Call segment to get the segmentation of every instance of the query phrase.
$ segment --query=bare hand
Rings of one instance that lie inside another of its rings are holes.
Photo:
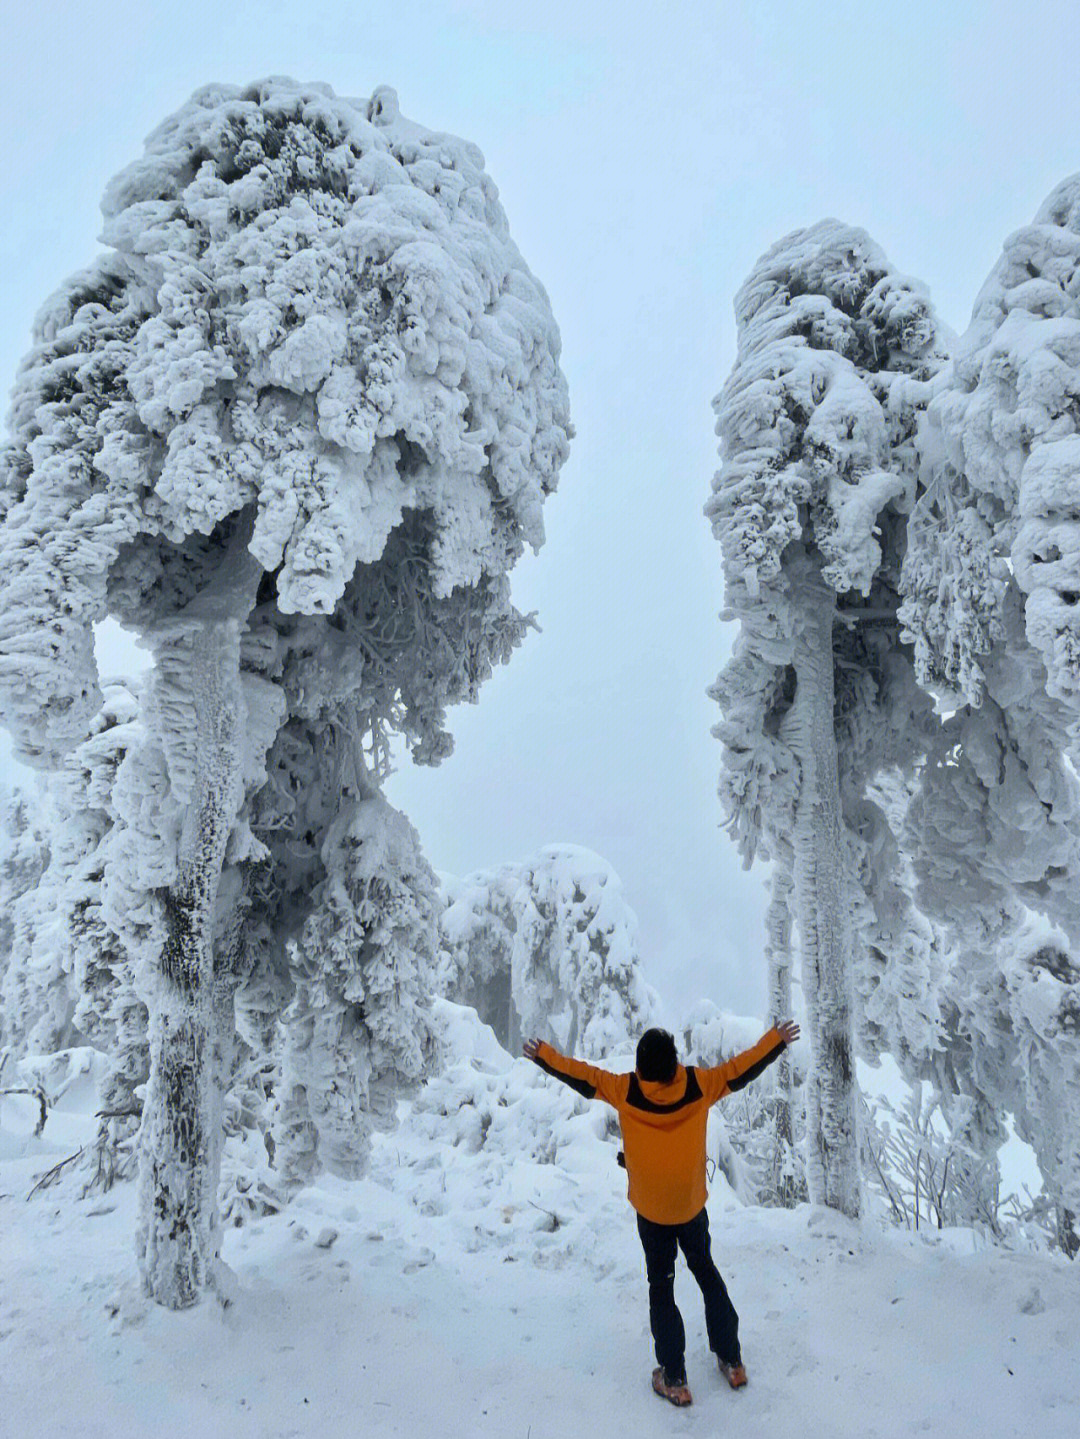
[[[534,1062],[537,1058],[540,1041],[534,1037],[524,1041],[522,1047],[523,1055]]]
[[[790,1045],[796,1041],[800,1035],[800,1028],[798,1024],[792,1020],[785,1020],[776,1026],[778,1032],[786,1044]]]

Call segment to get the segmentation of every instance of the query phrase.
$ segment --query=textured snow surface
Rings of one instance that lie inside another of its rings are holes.
[[[405,1115],[398,1134],[378,1138],[372,1176],[356,1183],[325,1178],[303,1191],[285,1213],[227,1233],[224,1256],[236,1275],[233,1302],[175,1314],[144,1304],[135,1287],[132,1186],[79,1201],[77,1177],[23,1202],[35,1176],[92,1134],[95,1098],[89,1069],[61,1097],[39,1140],[33,1140],[34,1101],[6,1098],[0,1116],[0,1405],[6,1432],[52,1439],[106,1439],[195,1434],[202,1439],[390,1439],[513,1439],[582,1433],[598,1439],[680,1433],[887,1439],[928,1434],[960,1439],[1063,1439],[1080,1425],[1074,1366],[1080,1297],[1073,1267],[1046,1257],[980,1248],[967,1230],[922,1237],[856,1226],[807,1205],[792,1213],[741,1207],[720,1183],[709,1202],[715,1254],[742,1316],[741,1332],[751,1384],[733,1395],[711,1368],[696,1291],[680,1266],[676,1290],[686,1318],[693,1408],[678,1416],[654,1399],[642,1258],[600,1106],[589,1106],[521,1060],[513,1061],[460,1009],[443,1015],[449,1068]],[[463,1115],[485,1094],[493,1104],[491,1125],[479,1148]],[[547,1133],[550,1153],[538,1157],[527,1138]]]

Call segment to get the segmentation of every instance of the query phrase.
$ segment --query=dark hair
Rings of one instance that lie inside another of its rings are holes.
[[[652,1028],[643,1033],[638,1044],[636,1054],[636,1067],[639,1077],[644,1080],[658,1082],[668,1082],[674,1079],[678,1064],[678,1058],[673,1036],[664,1029]]]

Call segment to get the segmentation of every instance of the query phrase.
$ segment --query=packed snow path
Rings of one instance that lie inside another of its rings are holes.
[[[528,1242],[507,1215],[508,1239],[481,1233],[474,1213],[421,1214],[408,1195],[372,1180],[349,1184],[332,1181],[305,1191],[287,1213],[228,1233],[224,1254],[238,1280],[235,1298],[224,1312],[213,1300],[179,1315],[144,1303],[134,1286],[132,1186],[77,1202],[73,1180],[25,1203],[25,1195],[44,1164],[40,1155],[0,1163],[0,1405],[7,1433],[85,1439],[196,1434],[203,1439],[269,1439],[408,1436],[412,1439],[547,1439],[574,1433],[609,1439],[681,1433],[891,1439],[910,1434],[1061,1439],[1080,1431],[1080,1399],[1075,1390],[1075,1337],[1080,1328],[1078,1275],[1062,1261],[987,1249],[963,1253],[935,1236],[877,1235],[807,1206],[794,1213],[737,1208],[724,1191],[711,1204],[715,1252],[740,1310],[750,1387],[737,1395],[721,1384],[704,1346],[703,1320],[692,1282],[680,1266],[677,1288],[687,1321],[692,1409],[678,1413],[651,1395],[645,1280],[631,1216],[620,1196],[618,1173],[568,1252],[557,1232],[536,1228]]]

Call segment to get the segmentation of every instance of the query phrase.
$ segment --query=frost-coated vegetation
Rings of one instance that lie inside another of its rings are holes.
[[[951,1218],[996,1225],[996,1157],[1008,1112],[1037,1152],[1062,1248],[1074,1247],[1076,1139],[1060,1141],[1074,997],[1080,788],[1074,766],[1078,703],[1076,490],[1080,482],[1077,393],[1080,358],[1080,179],[1061,184],[1030,226],[1015,233],[977,300],[970,331],[950,348],[918,284],[894,275],[863,233],[830,221],[786,237],[761,260],[735,302],[741,337],[737,364],[717,405],[723,463],[707,510],[724,551],[728,613],[742,628],[713,693],[723,709],[721,796],[742,855],[773,860],[767,938],[771,1001],[779,1012],[789,988],[794,918],[814,1056],[807,1094],[807,1172],[812,1196],[855,1213],[857,1132],[850,1097],[852,1047],[868,1059],[888,1051],[952,1129]],[[1033,911],[1060,928],[1033,942]]]
[[[437,917],[436,878],[421,851],[415,829],[375,792],[343,809],[330,828],[324,846],[327,874],[289,958],[295,988],[282,1020],[282,1072],[275,1090],[273,1134],[279,1170],[287,1187],[299,1187],[322,1169],[353,1179],[366,1171],[371,1128],[393,1126],[398,1095],[426,1073],[433,1042],[427,1002],[436,963]]]
[[[747,863],[759,852],[775,861],[769,927],[772,1003],[786,1013],[790,908],[798,925],[813,1061],[809,1078],[807,1175],[812,1198],[853,1216],[860,1212],[853,1059],[853,973],[857,949],[907,947],[911,926],[890,866],[896,846],[886,813],[869,798],[868,785],[882,769],[911,764],[930,702],[917,688],[899,641],[899,583],[908,513],[917,493],[914,436],[928,381],[944,359],[938,327],[923,289],[894,271],[866,233],[829,220],[778,242],[760,261],[735,299],[740,344],[735,368],[716,404],[722,463],[706,511],[723,551],[728,616],[741,622],[732,657],[712,691],[725,716],[716,731],[724,746],[722,793],[730,826]]]
[[[150,1011],[150,1071],[140,1128],[141,1260],[146,1288],[166,1305],[189,1305],[215,1276],[222,1094],[236,1059],[233,1006],[240,984],[253,991],[254,1040],[278,1003],[311,978],[304,934],[315,900],[366,912],[357,922],[369,937],[381,933],[366,913],[374,887],[349,870],[351,847],[336,820],[377,786],[390,734],[403,734],[417,762],[436,763],[450,750],[446,705],[469,698],[523,637],[527,623],[509,601],[508,572],[525,547],[543,542],[542,505],[566,456],[569,426],[557,331],[544,293],[521,260],[477,148],[404,119],[389,89],[361,102],[277,78],[247,88],[208,86],[153,132],[143,156],[114,179],[103,198],[105,252],[44,305],[16,388],[0,503],[0,703],[22,757],[52,767],[87,736],[101,707],[92,628],[108,615],[137,632],[155,660],[140,706],[141,737],[125,757],[116,787],[118,829],[105,880],[141,925],[137,964]],[[370,1062],[409,1072],[418,1062],[408,1046],[388,1043],[385,1017],[345,978],[351,1023],[370,1028]],[[404,1008],[424,1001],[413,941],[394,957]]]
[[[534,858],[444,883],[445,904],[440,923],[445,960],[442,986],[449,997],[474,1007],[505,1048],[515,1053],[522,1038],[538,1037],[566,1052],[597,1061],[612,1050],[630,1046],[653,1019],[657,1006],[656,994],[644,983],[638,946],[637,919],[625,900],[621,883],[611,866],[597,854],[577,846],[550,846]]]
[[[508,659],[530,625],[510,601],[509,572],[527,544],[536,548],[571,433],[556,330],[544,292],[522,262],[476,147],[405,121],[388,89],[363,102],[278,79],[203,90],[161,126],[105,194],[105,251],[45,305],[19,377],[0,485],[0,702],[21,756],[49,773],[37,795],[6,798],[0,865],[0,1068],[47,1113],[62,1090],[91,1074],[101,1102],[95,1143],[80,1152],[83,1191],[132,1176],[138,1154],[140,1268],[149,1295],[178,1308],[225,1284],[219,1230],[283,1207],[323,1172],[350,1181],[405,1165],[422,1215],[504,1185],[509,1229],[557,1233],[559,1213],[525,1196],[517,1156],[551,1167],[583,1146],[608,1166],[615,1134],[604,1116],[511,1062],[526,1035],[586,1058],[629,1067],[636,1037],[661,1014],[618,876],[593,852],[565,844],[462,880],[434,875],[415,830],[380,793],[395,738],[425,765],[451,752],[446,713]],[[1080,647],[1080,178],[1071,179],[1007,242],[962,339],[950,345],[920,284],[897,273],[863,231],[829,220],[785,237],[761,259],[737,297],[738,359],[717,404],[722,463],[706,510],[721,545],[735,648],[712,692],[722,711],[722,801],[743,859],[772,862],[764,947],[770,1022],[806,1001],[808,1042],[712,1119],[708,1151],[742,1202],[793,1207],[806,1197],[855,1217],[875,1201],[901,1223],[965,1224],[1001,1237],[1008,1227],[996,1157],[1009,1120],[1037,1154],[1044,1190],[1011,1218],[1040,1221],[1064,1253],[1080,1251],[1080,889]],[[761,1028],[684,994],[678,1040],[689,1062],[716,1063],[757,1039]],[[98,681],[93,627],[108,616],[136,631],[154,662],[141,688]],[[893,1056],[912,1089],[906,1107],[859,1108],[854,1063]],[[405,1113],[399,1149],[379,1140]]]
[[[1037,1154],[1062,1247],[1076,1252],[1078,1142],[1059,1137],[1071,1111],[1063,1087],[1075,1064],[1075,950],[1080,934],[1076,878],[1080,792],[1075,765],[1080,698],[1078,493],[1080,476],[1080,177],[1074,175],[1053,190],[1031,224],[1012,233],[975,303],[971,325],[938,380],[919,439],[924,491],[912,516],[902,616],[915,649],[918,678],[955,710],[934,740],[910,820],[920,906],[949,934],[954,950],[942,983],[947,1025],[945,1082],[988,1117],[1008,1108]],[[1057,931],[1032,921],[1031,910],[1051,921]]]

